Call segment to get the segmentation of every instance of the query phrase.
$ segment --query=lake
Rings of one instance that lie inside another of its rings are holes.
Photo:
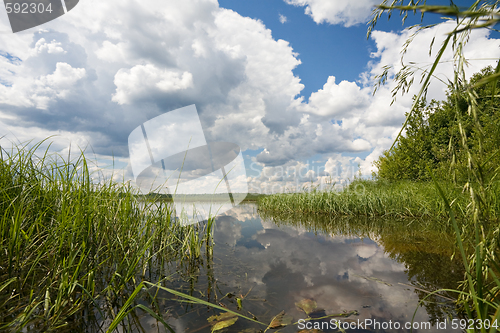
[[[414,332],[453,331],[459,319],[454,310],[451,293],[440,292],[440,296],[432,296],[419,305],[429,292],[442,288],[455,288],[464,274],[459,262],[450,259],[453,252],[453,235],[433,229],[415,220],[392,220],[360,218],[336,218],[325,216],[267,216],[258,212],[256,204],[242,204],[216,219],[213,246],[203,259],[194,263],[180,262],[164,268],[168,281],[163,285],[234,311],[267,324],[282,311],[293,319],[291,324],[281,328],[280,332],[296,332],[305,328],[321,328],[325,332],[336,332],[335,320],[341,320],[343,327],[354,332],[385,332],[408,331],[414,315]],[[223,312],[203,305],[180,302],[181,298],[160,290],[160,306],[167,314],[167,321],[176,332],[211,332],[208,318]],[[231,326],[225,328],[220,332],[263,332],[267,327],[239,317]],[[155,320],[145,315],[142,322],[155,332],[164,330],[157,327]],[[334,314],[343,315],[307,322],[307,313],[316,318]]]

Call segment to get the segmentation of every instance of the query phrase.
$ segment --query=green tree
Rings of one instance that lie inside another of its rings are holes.
[[[428,167],[441,179],[452,177],[456,181],[463,184],[467,181],[467,155],[470,151],[478,159],[484,159],[485,155],[480,157],[481,151],[493,156],[485,166],[485,175],[493,174],[500,161],[500,121],[499,98],[491,98],[489,89],[481,86],[474,90],[478,103],[477,108],[479,112],[477,127],[473,115],[469,113],[469,108],[464,91],[454,91],[450,88],[448,92],[446,101],[439,102],[434,100],[428,105],[422,100],[417,103],[412,113],[406,113],[406,132],[399,137],[393,148],[384,152],[375,163],[378,169],[378,178],[392,180],[431,180]],[[474,85],[481,80],[493,74],[493,68],[487,67],[472,77],[468,85]],[[470,139],[465,142],[468,149],[464,149],[460,129],[463,128],[463,134]]]
[[[424,101],[421,101],[412,113],[406,113],[407,119],[406,134],[400,137],[397,143],[392,150],[388,150],[383,153],[375,163],[378,169],[378,177],[389,180],[427,180],[429,177],[426,165],[432,162],[433,159],[430,140],[428,138],[429,134],[429,130],[426,106]]]
[[[454,77],[450,81],[449,105],[443,108],[455,110],[455,120],[458,127],[460,151],[454,149],[453,136],[450,136],[450,150],[452,154],[451,170],[462,174],[465,181],[464,190],[470,193],[470,202],[467,208],[471,214],[471,220],[466,223],[461,231],[454,216],[453,205],[441,190],[440,186],[436,183],[450,216],[466,273],[463,288],[466,296],[462,304],[468,318],[494,322],[500,321],[500,281],[498,273],[500,269],[500,226],[494,218],[500,209],[500,168],[498,164],[498,150],[494,145],[498,142],[498,110],[498,82],[500,78],[500,60],[492,73],[474,81],[467,83],[464,69],[468,61],[463,50],[470,38],[471,31],[475,29],[494,29],[495,25],[500,22],[500,0],[476,0],[467,8],[460,8],[451,1],[450,6],[428,5],[426,0],[385,0],[375,9],[368,36],[384,12],[390,16],[395,11],[399,11],[404,21],[409,13],[436,13],[449,22],[456,23],[452,30],[448,32],[430,67],[424,70],[420,88],[406,122],[390,150],[399,143],[399,138],[429,87],[430,81],[446,50],[451,48],[453,55]],[[414,81],[415,72],[422,69],[411,63],[406,65],[401,58],[402,68],[394,77],[397,83],[394,95],[399,91],[407,91]],[[416,34],[433,26],[417,25],[415,32],[407,41],[402,51],[404,57],[406,47],[411,44]],[[379,79],[382,85],[388,78],[390,67],[386,67]],[[497,328],[486,329],[483,325],[479,330],[484,333],[488,332],[496,332]],[[454,134],[454,125],[448,127]],[[486,92],[481,96],[481,86]],[[433,39],[430,43],[432,49]]]

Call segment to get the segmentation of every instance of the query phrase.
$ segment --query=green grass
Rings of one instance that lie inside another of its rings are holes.
[[[161,279],[163,289],[168,282],[164,278],[168,264],[178,261],[182,267],[197,267],[206,258],[211,256],[213,219],[205,224],[185,226],[172,222],[169,202],[140,197],[131,187],[111,182],[95,184],[83,153],[71,160],[46,154],[35,155],[40,145],[16,147],[9,151],[0,150],[0,327],[0,331],[15,332],[26,330],[47,332],[110,331],[120,326],[123,331],[142,331],[139,315],[150,315],[170,330],[165,321],[169,314],[160,312],[155,295],[150,289],[151,283]],[[306,215],[316,213],[327,217],[331,214],[435,217],[450,214],[450,206],[432,183],[387,183],[358,180],[340,193],[315,191],[311,193],[287,194],[259,197],[259,206],[263,215],[281,210],[291,215],[299,211]],[[497,309],[499,285],[495,288],[498,266],[484,264],[493,262],[489,246],[495,245],[463,238],[465,252],[473,246],[476,259],[465,256],[477,264],[466,269],[477,292],[472,296],[479,306],[468,312],[481,312],[481,318],[487,318],[492,309]],[[454,209],[467,213],[467,197],[459,188],[447,186],[444,197],[458,198],[453,204]],[[374,227],[368,218],[364,225],[347,222],[329,231],[340,233],[365,233]],[[377,224],[382,234],[401,234],[401,227],[397,222]],[[434,236],[429,224],[428,237]],[[388,244],[396,241],[386,236]],[[304,220],[312,226],[314,220]]]
[[[145,293],[137,305],[130,297],[143,290],[141,282],[163,274],[155,271],[180,258],[185,262],[202,260],[204,246],[208,250],[211,246],[212,222],[184,227],[172,221],[169,203],[138,201],[136,192],[127,185],[120,185],[111,181],[99,184],[94,184],[84,154],[70,161],[57,156],[49,156],[47,151],[40,156],[35,153],[42,143],[30,148],[26,145],[9,150],[1,149],[0,176],[0,331],[13,332],[24,330],[65,332],[91,330],[102,331],[98,324],[104,320],[113,322],[113,326],[121,322],[125,331],[141,326],[135,312],[137,307],[154,315],[155,297]],[[159,322],[167,314],[157,314]]]
[[[443,218],[447,216],[446,206],[441,199],[437,190],[432,182],[422,183],[407,181],[396,182],[392,183],[380,181],[362,180],[356,180],[347,187],[341,191],[316,191],[297,193],[288,193],[276,194],[264,197],[259,200],[259,210],[295,213],[329,214],[340,215],[361,216],[411,217],[428,218]],[[467,210],[467,195],[462,193],[460,188],[449,184],[446,188],[446,193],[458,199],[454,203],[454,207],[465,214]]]
[[[489,140],[481,122],[484,116],[498,112],[498,83],[500,76],[500,58],[493,73],[471,85],[467,83],[465,68],[471,59],[466,58],[464,50],[473,30],[491,28],[499,22],[497,16],[500,5],[500,1],[473,1],[468,8],[464,9],[452,4],[448,6],[432,6],[423,1],[412,1],[410,5],[401,0],[383,1],[374,11],[370,22],[369,35],[383,14],[391,15],[398,10],[403,23],[409,14],[420,14],[422,18],[428,13],[439,14],[443,20],[457,24],[445,34],[445,39],[435,54],[433,64],[429,68],[412,62],[405,64],[404,54],[418,33],[436,25],[417,25],[414,33],[407,39],[402,48],[401,68],[394,78],[397,87],[393,91],[393,98],[400,92],[408,91],[413,82],[417,71],[423,71],[418,94],[414,98],[414,104],[389,152],[397,143],[412,115],[427,92],[432,78],[445,52],[452,51],[454,74],[452,78],[448,78],[449,94],[453,103],[455,118],[459,129],[460,155],[449,143],[450,171],[452,175],[462,174],[462,185],[468,194],[467,211],[457,209],[456,200],[462,201],[461,197],[448,193],[448,188],[434,179],[434,183],[454,231],[459,252],[455,255],[462,260],[465,271],[464,281],[461,287],[450,291],[460,294],[462,308],[469,319],[483,324],[489,321],[488,327],[477,325],[468,326],[466,331],[496,332],[500,323],[500,229],[499,221],[500,201],[499,179],[500,167],[494,162],[498,153],[497,146],[487,149]],[[386,83],[391,66],[385,66],[383,74],[378,77],[378,85]],[[465,130],[469,123],[473,132],[469,133]],[[434,43],[434,39],[428,42],[430,51]],[[479,94],[483,88],[486,92],[481,99]],[[428,169],[430,175],[434,178],[436,172]],[[457,221],[460,216],[466,217],[461,221]],[[459,104],[466,107],[462,110]]]
[[[449,251],[450,235],[455,235],[456,252],[452,256],[462,260],[464,271],[464,281],[453,289],[439,290],[432,291],[429,295],[442,291],[455,295],[460,309],[471,319],[488,320],[492,323],[496,320],[500,327],[500,266],[497,261],[500,255],[499,212],[500,186],[493,182],[488,185],[487,200],[481,202],[480,207],[469,192],[463,192],[461,187],[451,183],[439,182],[414,182],[406,181],[394,182],[359,180],[358,178],[341,192],[328,191],[324,192],[314,190],[309,192],[270,195],[259,199],[259,212],[263,218],[271,219],[276,223],[296,224],[305,227],[309,230],[321,230],[328,233],[364,237],[374,234],[385,240],[384,246],[405,243],[412,243],[415,234],[428,239],[436,239],[431,243],[445,252]],[[403,219],[395,220],[371,219],[372,216],[396,217]],[[496,332],[496,328],[483,328],[476,331],[489,332]],[[482,220],[478,220],[477,215],[483,216]],[[478,214],[479,206],[483,214]],[[446,239],[445,243],[439,242]]]

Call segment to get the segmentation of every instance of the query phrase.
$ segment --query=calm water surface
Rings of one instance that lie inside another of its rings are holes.
[[[459,264],[451,260],[453,239],[450,235],[425,230],[410,221],[356,220],[334,220],[315,217],[303,218],[296,216],[276,218],[260,216],[255,205],[244,204],[217,218],[214,237],[213,258],[205,258],[197,265],[180,264],[170,268],[170,280],[169,287],[230,309],[268,324],[274,316],[283,311],[293,317],[293,324],[308,316],[294,304],[303,300],[316,301],[317,307],[311,318],[354,311],[359,313],[340,320],[355,322],[369,319],[380,323],[381,327],[371,326],[347,330],[352,332],[375,331],[410,331],[403,328],[405,323],[411,321],[416,309],[415,325],[433,325],[429,328],[413,330],[417,332],[454,331],[449,320],[444,328],[446,318],[457,318],[451,302],[443,297],[433,297],[422,305],[417,304],[428,294],[423,291],[455,286],[463,274]],[[203,305],[181,303],[166,292],[161,295],[160,306],[170,314],[168,322],[176,332],[211,332],[207,318],[222,312]],[[239,318],[236,323],[220,332],[256,332],[267,327]],[[280,332],[296,332],[305,327],[295,324],[281,328]],[[238,311],[236,297],[242,298],[242,309]],[[149,325],[157,331],[154,319],[147,319]],[[337,331],[323,323],[323,331]],[[390,329],[390,320],[393,328],[400,324],[402,329]],[[330,323],[332,318],[317,321]],[[443,296],[454,297],[443,292]]]

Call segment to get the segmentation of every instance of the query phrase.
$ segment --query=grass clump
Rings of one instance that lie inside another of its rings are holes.
[[[33,147],[17,146],[8,151],[0,147],[0,327],[1,331],[104,331],[122,321],[126,331],[140,327],[140,321],[134,311],[134,297],[143,290],[141,281],[161,276],[163,272],[153,272],[151,267],[164,268],[168,263],[181,258],[185,261],[201,259],[203,244],[210,245],[210,230],[199,225],[183,227],[173,221],[170,208],[167,204],[138,201],[136,192],[127,184],[118,184],[112,181],[95,184],[83,153],[76,160],[64,159],[59,156],[49,156],[48,149],[41,157],[36,154],[42,143]],[[168,328],[162,316],[143,304],[148,304],[156,311],[154,296],[145,293],[138,307],[154,316]]]
[[[314,190],[310,192],[276,194],[261,198],[259,202],[259,209],[263,211],[272,211],[294,213],[332,214],[334,215],[404,217],[439,218],[447,216],[446,206],[441,199],[437,190],[433,183],[427,182],[400,181],[394,182],[365,180],[357,179],[341,191],[320,191]],[[462,211],[466,212],[467,196],[462,193],[460,188],[451,184],[447,184],[446,189],[447,193],[458,199],[453,203]]]

